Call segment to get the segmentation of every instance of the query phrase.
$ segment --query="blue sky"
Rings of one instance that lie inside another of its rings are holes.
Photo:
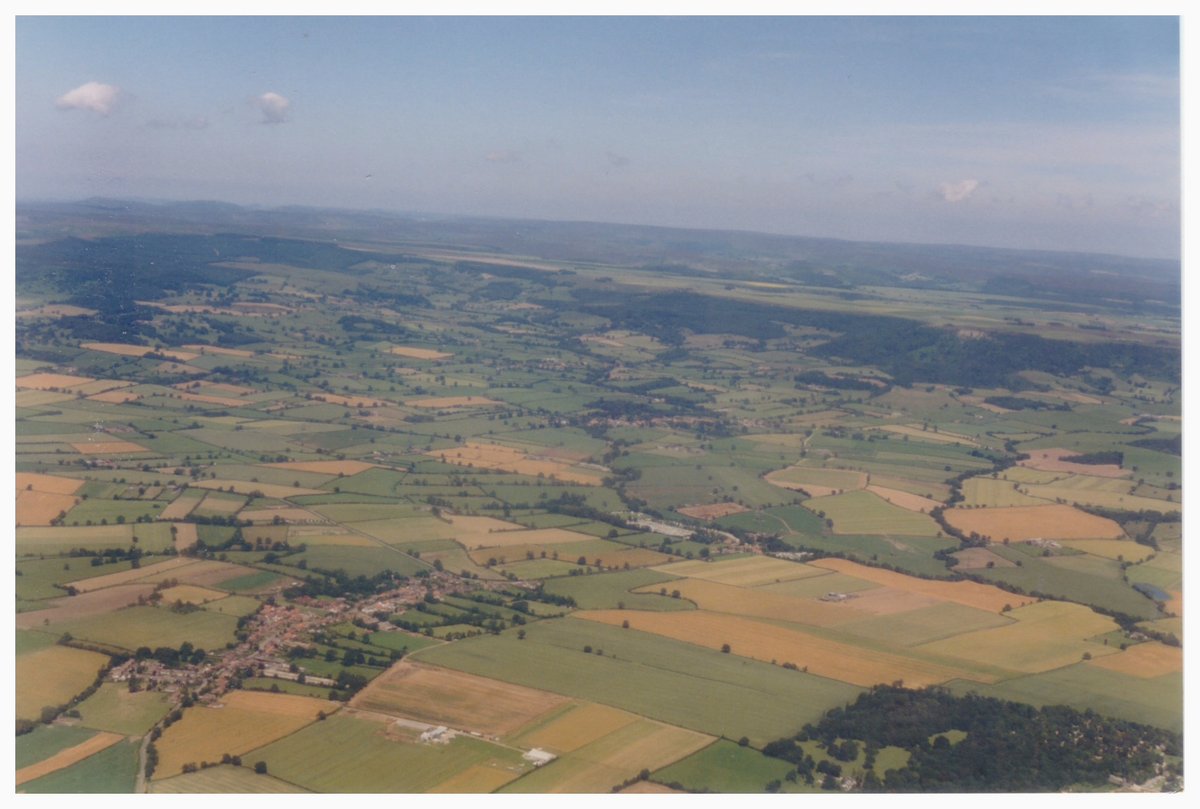
[[[20,17],[16,22],[16,187],[18,199],[72,199],[95,195],[219,200],[262,205],[296,204],[735,229],[868,240],[959,243],[1177,257],[1180,249],[1179,24],[1173,17],[391,18]]]

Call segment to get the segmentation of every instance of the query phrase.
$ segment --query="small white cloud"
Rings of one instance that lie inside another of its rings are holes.
[[[942,183],[939,187],[939,192],[943,200],[950,203],[955,203],[966,201],[979,188],[980,184],[979,180],[975,179],[965,179],[955,183]]]
[[[515,163],[520,162],[520,154],[511,150],[493,150],[485,155],[485,160],[494,163]]]
[[[62,110],[82,109],[92,111],[102,116],[107,116],[115,107],[121,92],[118,87],[93,81],[86,83],[67,92],[56,101],[56,107]]]
[[[263,116],[262,123],[271,124],[279,124],[287,121],[291,103],[289,99],[275,92],[266,92],[252,100],[253,104],[259,109]]]

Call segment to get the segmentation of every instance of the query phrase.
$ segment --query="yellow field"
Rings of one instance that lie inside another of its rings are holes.
[[[322,474],[339,475],[339,474],[348,476],[357,474],[372,468],[377,468],[377,464],[354,460],[331,460],[327,461],[306,461],[263,464],[268,467],[285,469]]]
[[[827,602],[814,598],[801,598],[759,589],[741,587],[695,578],[638,588],[635,592],[656,594],[664,586],[671,590],[678,590],[682,597],[695,603],[700,608],[709,612],[793,622],[810,626],[832,626],[850,621],[861,620],[879,614],[879,601],[875,602],[876,610],[865,606],[861,597],[839,602]],[[938,603],[933,598],[914,604],[895,604],[893,611],[901,611]],[[899,593],[887,588],[877,588],[892,593]],[[873,589],[860,595],[875,593]]]
[[[951,582],[921,579],[890,571],[858,564],[847,560],[827,558],[811,562],[811,566],[835,571],[891,588],[934,597],[943,600],[998,613],[1008,604],[1014,608],[1034,602],[1034,598],[1009,593],[994,586],[965,581]]]
[[[1040,470],[1029,467],[1018,465],[1007,469],[1000,473],[1000,479],[1029,484],[1046,484],[1062,478],[1065,473]]]
[[[433,350],[414,347],[398,346],[389,349],[390,353],[397,355],[416,359],[429,360],[440,360],[450,358],[454,354]]]
[[[177,551],[181,552],[197,544],[198,540],[198,534],[197,525],[190,523],[180,523],[175,526],[175,537],[174,546]]]
[[[522,747],[538,747],[559,755],[575,750],[636,721],[636,715],[611,707],[594,703],[584,703],[575,705],[548,722],[521,733],[509,740],[512,744]]]
[[[478,794],[489,793],[510,782],[520,775],[520,773],[485,764],[474,764],[425,792],[428,794]]]
[[[294,732],[316,720],[318,712],[332,713],[340,707],[339,703],[293,695],[243,691],[234,691],[222,696],[222,708],[198,706],[186,710],[182,719],[168,727],[156,743],[159,754],[159,765],[155,774],[159,779],[180,774],[184,763],[219,762],[223,754],[241,755]]]
[[[195,496],[194,492],[189,493],[186,489],[182,494],[165,507],[159,515],[158,519],[170,521],[173,520],[179,520],[187,516],[195,508],[202,498]]]
[[[101,732],[79,744],[61,751],[44,760],[16,771],[16,785],[20,785],[69,766],[124,740],[123,735],[107,732]]]
[[[183,362],[187,362],[199,356],[197,353],[167,349],[156,349],[150,346],[118,343],[90,342],[81,344],[81,348],[124,356],[140,357],[152,353],[157,353],[169,358]]]
[[[1065,547],[1089,553],[1106,558],[1115,560],[1119,558],[1131,562],[1141,562],[1153,554],[1153,549],[1130,540],[1067,540],[1060,543]]]
[[[1124,533],[1118,524],[1111,520],[1086,513],[1068,505],[1049,504],[1038,506],[1023,506],[1003,508],[969,509],[956,508],[947,510],[943,516],[949,524],[967,534],[974,532],[998,542],[1007,539],[1015,541],[1037,538],[1056,539],[1118,539],[1124,537]]]
[[[936,500],[899,490],[876,485],[868,485],[866,490],[877,495],[893,505],[915,512],[926,513],[943,504]]]
[[[901,680],[907,685],[917,687],[941,683],[957,678],[980,680],[981,675],[967,666],[957,667],[834,641],[797,629],[786,628],[750,619],[698,610],[678,612],[647,612],[627,610],[576,611],[576,617],[616,626],[628,621],[631,628],[718,650],[727,642],[732,648],[732,653],[764,661],[791,662],[811,673],[864,687]]]
[[[71,446],[78,452],[82,454],[122,454],[148,452],[146,448],[132,442],[120,440],[111,440],[107,441],[91,441],[84,443],[72,443]]]
[[[18,388],[40,390],[60,389],[70,391],[76,387],[96,381],[95,378],[64,374],[44,373],[36,373],[17,378],[15,381]]]
[[[434,409],[446,409],[497,406],[506,403],[481,396],[459,396],[457,397],[441,397],[405,400],[404,404],[412,407]]]
[[[1060,460],[1064,457],[1068,457],[1080,454],[1079,451],[1060,448],[1030,450],[1029,458],[1018,462],[1018,465],[1044,471],[1063,472],[1112,478],[1129,477],[1132,473],[1122,469],[1116,465],[1095,465],[1074,463]]]
[[[824,571],[807,565],[769,557],[756,555],[726,561],[708,562],[698,560],[679,562],[656,567],[659,571],[685,577],[694,578],[743,587],[753,587],[815,576],[824,575]]]
[[[1048,601],[1023,606],[1005,614],[1015,622],[1006,626],[963,633],[953,637],[914,647],[916,651],[921,651],[1026,673],[1037,673],[1079,662],[1085,652],[1095,657],[1118,653],[1117,648],[1092,642],[1087,639],[1118,629],[1116,622],[1081,605],[1065,602]]]
[[[1128,486],[1124,487],[1125,491],[1118,492],[1084,488],[1078,485],[1081,475],[1048,485],[1028,485],[1023,488],[1030,496],[1050,501],[1060,498],[1068,502],[1105,508],[1130,511],[1149,510],[1164,512],[1182,509],[1182,493],[1176,493],[1175,502],[1149,497],[1127,494]]]
[[[247,495],[256,491],[266,496],[281,499],[302,495],[327,494],[325,491],[307,488],[225,479],[210,479],[193,482],[191,486],[213,490],[227,490],[232,487],[233,491],[239,494]]]
[[[165,589],[161,593],[164,604],[173,604],[177,601],[199,605],[218,600],[227,596],[225,592],[192,585],[184,584]]]
[[[68,511],[77,503],[74,495],[62,494],[33,490],[24,490],[17,493],[16,502],[15,521],[17,526],[48,526],[60,513]]]
[[[318,394],[311,394],[310,398],[315,401],[319,401],[354,408],[372,408],[385,406],[390,403],[383,400],[359,396],[345,396],[328,393],[320,393]]]
[[[559,461],[531,456],[520,450],[500,445],[468,442],[461,446],[438,450],[430,450],[425,453],[446,463],[484,469],[492,469],[533,476],[542,476],[585,485],[597,485],[602,482],[603,474],[596,470],[585,469]]]
[[[733,514],[741,513],[750,510],[740,504],[736,503],[717,503],[713,504],[682,507],[675,509],[680,513],[697,519],[712,520]]]
[[[85,481],[76,479],[44,474],[25,472],[18,472],[14,474],[15,482],[15,487],[18,492],[29,490],[60,494],[73,494],[82,487]]]
[[[77,592],[84,593],[118,585],[131,583],[143,580],[154,581],[155,577],[160,577],[164,580],[177,576],[180,568],[195,564],[196,560],[183,557],[174,557],[152,565],[84,579],[71,583]]]
[[[227,407],[240,407],[246,404],[246,400],[207,394],[200,394],[188,392],[181,392],[173,395],[177,398],[186,401],[193,401],[221,405]]]
[[[498,736],[508,735],[537,718],[566,704],[567,698],[551,693],[452,670],[401,661],[376,678],[352,699],[351,707],[415,719],[419,721]]]
[[[19,407],[35,407],[67,401],[77,398],[72,394],[30,389],[17,391],[14,397],[15,404]]]
[[[1134,676],[1145,678],[1152,678],[1183,671],[1183,656],[1181,648],[1168,646],[1156,641],[1150,641],[1133,646],[1118,654],[1092,660],[1091,665]]]
[[[985,548],[973,547],[954,552],[954,557],[959,561],[954,565],[954,569],[974,569],[985,568],[990,564],[994,567],[1015,567],[1015,563]]]
[[[245,505],[245,501],[238,497],[223,495],[211,494],[207,494],[196,509],[223,514],[232,514],[237,512]]]
[[[456,535],[456,540],[470,550],[481,548],[505,548],[517,546],[535,545],[539,546],[574,543],[594,540],[598,537],[559,528],[547,528],[543,529],[529,529],[514,531],[496,531],[488,533],[471,533],[468,540],[464,535]]]
[[[56,645],[17,656],[15,669],[16,691],[16,718],[40,719],[41,709],[46,706],[56,706],[64,704],[91,684],[102,666],[110,661],[105,655],[64,646]]]

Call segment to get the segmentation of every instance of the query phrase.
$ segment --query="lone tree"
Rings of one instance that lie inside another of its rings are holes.
[[[731,648],[730,644],[726,643],[722,645],[721,650],[722,653],[727,653],[727,654],[731,652]]]
[[[267,766],[266,762],[262,761],[257,761],[253,766],[254,772],[257,774],[267,774]]]

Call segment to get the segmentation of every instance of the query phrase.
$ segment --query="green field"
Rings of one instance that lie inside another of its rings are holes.
[[[701,648],[654,635],[568,618],[543,621],[526,627],[527,637],[520,641],[511,630],[496,636],[483,636],[418,652],[414,659],[602,703],[713,735],[737,738],[746,735],[757,745],[794,732],[829,708],[851,700],[860,690],[845,684]],[[603,651],[603,655],[583,653],[584,644]]]
[[[857,491],[844,494],[811,499],[804,502],[805,507],[817,513],[824,512],[826,519],[833,520],[833,530],[839,534],[876,534],[933,537],[940,531],[939,525],[926,515],[897,507],[871,492]]]
[[[766,756],[753,748],[740,746],[726,739],[721,739],[708,747],[676,763],[651,773],[651,779],[661,784],[678,784],[687,791],[708,791],[720,793],[764,793],[766,785],[772,781],[782,781],[793,768],[788,762]]]
[[[138,743],[134,741],[119,742],[71,766],[21,785],[18,790],[32,794],[43,793],[132,793],[135,787],[138,762]]]
[[[57,628],[78,638],[118,647],[132,651],[142,646],[153,648],[164,646],[177,647],[185,641],[191,642],[196,648],[215,649],[224,647],[226,643],[233,640],[236,618],[204,610],[181,614],[164,607],[135,607],[122,609],[106,615],[70,620],[59,624]]]
[[[650,610],[677,610],[695,608],[690,602],[654,594],[630,592],[638,588],[656,584],[666,585],[678,577],[656,571],[643,569],[551,579],[544,583],[545,592],[574,599],[578,607],[585,609],[604,609],[617,608],[622,603],[629,609]]]
[[[219,765],[162,780],[154,780],[150,791],[155,794],[174,794],[223,793],[254,794],[307,793],[307,790],[267,774],[256,774],[249,766],[237,767],[230,765]]]

